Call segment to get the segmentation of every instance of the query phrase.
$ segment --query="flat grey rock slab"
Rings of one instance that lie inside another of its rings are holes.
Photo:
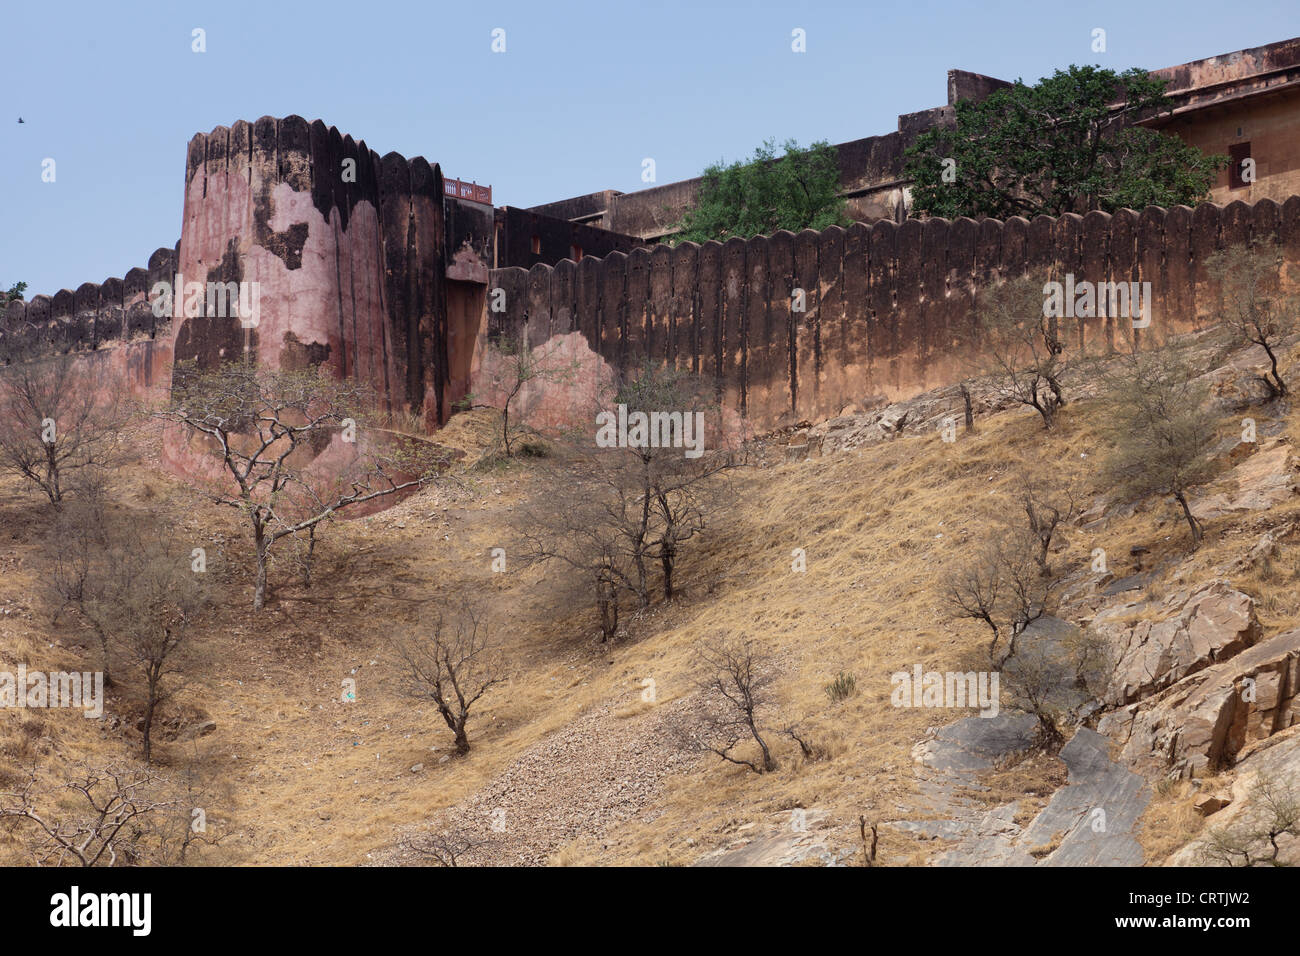
[[[1030,715],[1000,714],[995,717],[969,717],[938,729],[932,739],[921,742],[913,750],[914,760],[936,770],[947,772],[970,772],[988,769],[997,758],[1026,749],[1032,744],[1036,733],[1037,721]]]
[[[1069,771],[1068,784],[1054,793],[1048,804],[1027,828],[1020,842],[1027,847],[1044,846],[1063,833],[1058,847],[1040,862],[1049,866],[1140,866],[1144,860],[1142,850],[1134,835],[1150,798],[1144,779],[1127,768],[1110,760],[1106,737],[1082,727],[1060,753]]]
[[[942,866],[1140,866],[1144,856],[1135,835],[1151,795],[1142,777],[1110,759],[1107,738],[1087,728],[1080,728],[1059,754],[1068,771],[1068,784],[1056,791],[1035,818],[1024,829],[1015,822],[1016,802],[987,810],[957,796],[959,789],[969,786],[978,770],[989,768],[997,757],[1025,749],[1033,743],[1037,722],[1032,716],[1008,714],[993,718],[967,718],[941,729],[914,749],[917,771],[937,819],[893,821],[889,826],[924,839],[944,839],[957,844],[935,861]]]

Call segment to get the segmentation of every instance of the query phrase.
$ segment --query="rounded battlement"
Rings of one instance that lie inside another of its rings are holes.
[[[264,116],[251,123],[243,120],[194,135],[188,145],[186,169],[187,196],[196,180],[201,191],[209,179],[228,178],[232,173],[243,177],[251,186],[270,189],[283,182],[296,192],[310,192],[315,206],[327,220],[332,209],[337,209],[344,229],[356,204],[365,200],[377,208],[385,198],[415,195],[441,199],[441,174],[422,157],[406,158],[391,152],[383,156],[319,119],[309,122],[296,114],[281,118]]]

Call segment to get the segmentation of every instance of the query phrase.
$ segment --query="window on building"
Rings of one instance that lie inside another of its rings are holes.
[[[541,254],[541,240],[539,235],[533,235],[531,238],[531,252],[534,254]]]
[[[1245,161],[1251,159],[1251,146],[1250,142],[1231,144],[1228,149],[1230,160],[1229,170],[1230,188],[1243,188],[1250,185],[1253,181],[1253,177],[1249,181],[1243,177],[1246,165]]]
[[[571,246],[570,259],[576,263],[581,260],[583,256],[583,250],[581,246],[573,243]]]

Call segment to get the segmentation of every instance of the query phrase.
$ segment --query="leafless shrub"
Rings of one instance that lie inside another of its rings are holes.
[[[1121,353],[1104,377],[1106,434],[1111,449],[1103,465],[1104,480],[1120,495],[1135,499],[1155,494],[1170,495],[1180,506],[1192,535],[1192,548],[1198,547],[1203,537],[1202,523],[1193,515],[1187,496],[1191,488],[1206,479],[1213,468],[1207,454],[1215,435],[1213,419],[1204,406],[1208,388],[1195,380],[1196,372],[1180,343],[1174,342],[1143,351],[1133,348]]]
[[[42,578],[52,609],[51,623],[56,625],[69,608],[78,613],[81,621],[93,629],[100,652],[100,665],[106,684],[112,684],[112,665],[109,634],[101,625],[98,617],[88,612],[97,600],[98,591],[113,573],[110,558],[110,544],[114,531],[108,512],[110,505],[100,486],[96,485],[85,495],[71,501],[61,510],[50,533],[46,552],[48,557],[47,572]]]
[[[464,831],[457,830],[444,833],[437,833],[406,837],[398,842],[399,848],[428,861],[437,866],[450,868],[460,866],[466,857],[490,844],[491,840],[485,836],[470,834]]]
[[[160,812],[150,816],[146,824],[149,839],[155,848],[151,863],[169,866],[220,864],[229,862],[228,856],[213,857],[233,834],[223,824],[223,816],[217,808],[232,806],[234,783],[211,762],[211,754],[202,752],[197,740],[190,741],[189,750],[171,775],[160,787],[160,795],[166,798],[167,806]]]
[[[1261,377],[1271,397],[1286,396],[1289,390],[1280,372],[1278,351],[1284,340],[1296,332],[1300,321],[1300,296],[1282,291],[1282,273],[1285,261],[1280,247],[1273,243],[1256,242],[1252,244],[1241,244],[1216,252],[1206,260],[1207,273],[1219,284],[1223,320],[1237,341],[1255,344],[1263,348],[1270,361],[1270,371]]]
[[[984,623],[993,634],[988,651],[991,665],[996,669],[1016,653],[1018,640],[1028,626],[1046,613],[1055,582],[1052,576],[1043,574],[1037,559],[1039,541],[1024,530],[995,528],[986,540],[976,546],[974,555],[949,572],[942,586],[943,598],[953,617],[975,620]],[[1005,647],[999,655],[999,644]]]
[[[450,620],[440,615],[429,630],[422,629],[411,635],[390,639],[405,672],[404,692],[416,698],[433,701],[439,713],[453,734],[457,753],[463,755],[471,750],[465,728],[473,706],[489,688],[504,681],[501,661],[490,639],[487,625],[475,610],[465,603]]]
[[[1025,276],[994,285],[982,295],[977,310],[978,325],[969,334],[964,354],[974,376],[987,381],[1005,398],[1035,409],[1047,429],[1054,427],[1059,409],[1066,404],[1063,381],[1074,363],[1060,332],[1058,320],[1044,314],[1043,277]]]
[[[1109,644],[1098,635],[1049,616],[1059,577],[1047,557],[1061,525],[1078,510],[1071,490],[1022,475],[1014,496],[1024,520],[1010,523],[992,519],[983,539],[973,545],[973,554],[949,571],[940,592],[953,618],[981,621],[993,635],[987,652],[991,668],[1000,673],[1000,688],[1005,689],[1011,707],[1037,717],[1041,744],[1053,748],[1062,742],[1061,728],[1067,719],[1080,719],[1103,692],[1114,665]]]
[[[1035,717],[1038,722],[1039,744],[1052,750],[1064,742],[1063,729],[1068,721],[1079,718],[1103,692],[1114,666],[1109,643],[1097,633],[1061,623],[1056,629],[1048,630],[1031,641],[1022,640],[1015,653],[1002,664],[1000,683],[1010,707]]]
[[[1211,829],[1200,852],[1203,861],[1214,865],[1240,867],[1288,865],[1279,858],[1282,848],[1279,840],[1300,837],[1300,799],[1292,789],[1269,775],[1261,775],[1254,784],[1251,796],[1259,807],[1258,815],[1237,825]]]
[[[829,754],[826,748],[814,740],[796,724],[790,724],[781,729],[781,734],[789,737],[798,744],[801,753],[804,759],[810,762],[826,758]]]
[[[1048,559],[1049,551],[1061,527],[1069,522],[1078,513],[1078,501],[1072,489],[1067,485],[1046,480],[1025,469],[1019,478],[1016,497],[1026,519],[1026,529],[1037,546],[1035,557],[1042,575],[1046,577],[1052,574]]]
[[[57,615],[71,605],[97,636],[106,683],[112,674],[131,673],[140,679],[144,698],[143,755],[146,762],[152,760],[153,728],[159,706],[164,703],[196,663],[197,649],[191,644],[196,622],[209,603],[201,575],[192,570],[190,543],[179,541],[174,532],[138,515],[111,515],[106,502],[95,496],[71,502],[52,531],[49,583]]]
[[[22,478],[58,506],[88,470],[107,468],[120,460],[119,437],[128,415],[118,389],[88,368],[79,370],[73,354],[22,361],[0,369],[0,468]]]
[[[748,768],[756,773],[768,772],[776,768],[776,762],[760,729],[761,713],[770,708],[769,693],[775,678],[770,664],[751,641],[732,641],[714,648],[704,647],[699,654],[708,668],[708,676],[698,684],[704,698],[704,710],[694,718],[694,723],[681,727],[686,743],[693,748],[713,753],[724,760]],[[745,740],[752,740],[759,748],[760,756],[756,761],[737,756],[735,751]]]
[[[40,776],[33,769],[20,787],[0,794],[0,819],[12,826],[24,824],[26,846],[35,865],[115,866],[121,864],[136,865],[149,863],[156,848],[151,845],[144,827],[146,819],[174,808],[174,804],[157,796],[166,779],[149,769],[140,770],[117,767],[87,767],[74,779],[58,789],[73,796],[73,809],[62,809],[56,795],[43,788]]]
[[[126,537],[113,551],[118,575],[102,583],[87,612],[99,628],[110,634],[119,661],[139,678],[145,694],[142,728],[143,760],[152,760],[152,733],[159,706],[166,702],[192,671],[198,653],[192,642],[197,622],[210,603],[198,575],[190,569],[190,548],[178,547],[170,534]]]
[[[528,431],[526,422],[543,392],[542,385],[572,385],[578,370],[576,360],[565,361],[557,345],[547,345],[535,348],[527,344],[526,331],[516,339],[502,334],[489,341],[484,365],[489,385],[499,399],[501,415],[501,447],[506,458],[512,457],[517,444]],[[474,407],[486,407],[471,394],[463,402]]]
[[[562,562],[590,583],[601,617],[603,641],[616,636],[622,596],[627,596],[639,609],[650,606],[657,578],[666,600],[672,600],[680,590],[677,571],[684,546],[703,532],[724,503],[724,475],[745,463],[744,451],[725,438],[717,405],[698,378],[677,370],[646,366],[619,388],[614,401],[632,415],[676,416],[678,426],[691,414],[706,423],[715,445],[691,451],[665,443],[632,444],[627,447],[594,447],[586,442],[569,442],[550,473],[554,493],[528,514],[521,531],[529,561]]]

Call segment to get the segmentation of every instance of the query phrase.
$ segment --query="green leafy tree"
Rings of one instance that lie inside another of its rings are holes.
[[[956,104],[955,126],[924,131],[905,153],[905,175],[913,181],[913,207],[933,216],[974,218],[1049,215],[1193,203],[1206,197],[1217,171],[1229,163],[1227,156],[1210,156],[1172,136],[1132,124],[1137,120],[1169,108],[1164,81],[1137,67],[1120,73],[1091,66],[1070,66],[1030,86],[1019,80],[978,102],[966,100]]]
[[[23,300],[27,286],[26,282],[19,282],[11,286],[7,292],[0,291],[0,306],[6,306],[10,301]]]
[[[779,230],[823,229],[829,226],[850,224],[843,199],[839,197],[839,169],[836,149],[824,140],[802,149],[793,138],[783,144],[784,155],[778,156],[773,139],[763,142],[749,162],[717,163],[705,169],[697,202],[678,225],[679,232],[672,241],[723,241],[734,236],[746,238]]]

